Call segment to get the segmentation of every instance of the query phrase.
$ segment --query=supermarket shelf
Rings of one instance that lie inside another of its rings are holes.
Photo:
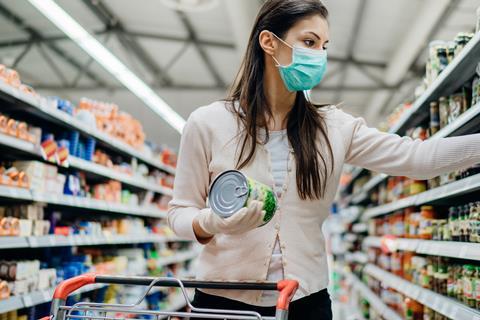
[[[50,302],[55,288],[50,288],[50,289],[34,292],[21,296],[13,296],[4,300],[0,300],[0,314],[19,309],[25,308],[44,303]],[[176,254],[175,256],[169,257],[171,262],[167,264],[182,262],[194,258],[198,254],[198,250],[192,250],[185,253]],[[81,288],[75,291],[73,294],[78,294],[93,291],[107,286],[107,284],[93,284]],[[182,308],[178,298],[175,298],[168,310],[175,311]],[[173,259],[173,257],[177,257],[177,259]],[[182,303],[186,303],[184,299]],[[164,260],[167,258],[159,260]]]
[[[25,295],[19,296],[13,296],[9,298],[4,300],[0,300],[0,314],[20,309],[26,308],[45,303],[50,302],[54,292],[55,288],[50,288],[50,289],[33,292]],[[79,294],[92,291],[97,290],[108,285],[105,284],[93,284],[88,286],[83,287],[75,291],[74,294]]]
[[[37,194],[32,191],[32,201],[41,202],[56,205],[81,208],[86,209],[103,211],[124,214],[140,216],[160,218],[166,218],[166,212],[153,207],[147,207],[127,205],[118,203],[112,203],[100,200],[63,195],[59,195]]]
[[[411,126],[411,121],[414,116],[431,101],[437,99],[442,95],[445,95],[449,88],[455,88],[459,86],[464,82],[468,80],[474,72],[474,66],[479,62],[478,57],[480,54],[480,33],[477,33],[473,39],[468,44],[462,52],[459,57],[454,60],[440,75],[421,97],[418,98],[410,110],[406,112],[402,118],[389,132],[398,134],[401,129],[405,129],[408,122]],[[464,113],[456,120],[435,134],[432,139],[442,138],[454,135],[458,135],[463,128],[480,114],[480,104],[477,103]],[[362,193],[367,192],[386,178],[386,174],[380,181],[375,180],[378,176],[372,179],[373,186],[369,186],[370,182],[362,189]],[[360,175],[361,169],[350,182],[351,183]],[[343,189],[344,190],[348,189],[348,185]]]
[[[368,196],[372,189],[379,185],[382,182],[389,176],[385,174],[377,174],[376,176],[372,178],[364,185],[359,193],[352,196],[352,200],[350,201],[354,204],[358,204],[361,203],[366,200],[367,200]]]
[[[159,218],[166,218],[166,211],[153,207],[135,206],[109,202],[95,199],[78,197],[66,195],[60,195],[40,194],[27,189],[11,187],[0,185],[0,198],[6,198],[10,199],[32,201],[63,206],[80,208],[132,215]]]
[[[461,52],[446,68],[439,76],[415,102],[411,108],[402,117],[395,126],[392,127],[389,132],[394,133],[402,133],[407,129],[407,125],[414,126],[420,121],[419,114],[427,108],[430,101],[438,99],[440,96],[450,94],[471,78],[475,72],[475,66],[479,63],[478,58],[480,55],[480,33],[476,33],[474,37]]]
[[[94,137],[105,145],[122,153],[136,158],[154,167],[172,174],[175,174],[175,169],[162,163],[161,162],[142,152],[137,150],[125,143],[100,131],[96,128],[90,126],[62,111],[53,108],[47,105],[43,99],[39,99],[10,87],[2,81],[0,81],[0,95],[9,100],[14,102],[17,101],[26,106],[29,112],[39,117],[56,123],[68,128],[79,131],[86,135]]]
[[[97,164],[93,162],[84,160],[77,157],[69,156],[69,163],[71,167],[81,170],[89,172],[112,179],[116,180],[129,185],[147,190],[149,190],[169,196],[173,195],[173,191],[169,188],[163,187],[157,184],[149,182],[146,178],[139,176],[133,176],[123,173],[118,172],[114,170],[101,165]]]
[[[173,193],[172,189],[160,186],[160,185],[150,182],[146,178],[139,176],[131,176],[127,174],[121,173],[90,161],[87,161],[77,157],[69,156],[68,160],[70,167],[119,181],[126,184],[143,189],[148,190],[162,194],[171,196]],[[41,158],[40,152],[34,145],[23,140],[0,133],[0,144],[16,150],[24,152],[36,158]]]
[[[470,308],[460,303],[455,300],[436,293],[432,291],[411,283],[397,276],[385,271],[375,265],[369,264],[365,267],[364,272],[381,281],[383,284],[388,286],[434,310],[452,319],[472,320],[476,320],[480,319],[480,312],[472,308]]]
[[[438,241],[414,239],[404,239],[398,238],[396,239],[389,239],[390,243],[394,249],[404,251],[410,251],[422,254],[455,258],[480,261],[480,243],[472,243],[448,241]],[[381,237],[368,237],[364,239],[363,245],[371,247],[381,247]]]
[[[73,235],[69,236],[53,235],[39,236],[17,237],[0,237],[0,249],[25,248],[53,247],[72,246],[88,246],[105,245],[126,244],[149,243],[158,243],[167,242],[182,241],[182,239],[175,237],[168,237],[161,235],[154,234],[134,235],[113,235],[109,236],[101,235]]]
[[[467,126],[478,125],[480,121],[480,103],[478,103],[474,106],[473,106],[453,122],[441,130],[431,137],[431,139],[435,139],[448,137],[453,135],[457,135],[460,131],[464,131]],[[358,204],[366,200],[370,191],[374,188],[379,184],[387,179],[388,175],[384,174],[379,174],[374,177],[367,182],[364,186],[360,192],[352,196],[351,202],[354,204]],[[477,119],[474,124],[474,119]]]
[[[368,209],[364,213],[361,220],[366,220],[377,216],[385,214],[401,209],[412,206],[418,206],[438,200],[463,194],[480,189],[480,174],[479,174],[453,182],[443,186],[423,192],[417,195],[412,196],[387,204]]]
[[[158,267],[166,266],[172,264],[180,263],[186,261],[194,259],[198,256],[200,250],[196,249],[192,249],[185,252],[175,253],[177,254],[167,257],[163,257],[158,259],[157,264]]]
[[[372,291],[355,275],[349,272],[346,276],[352,284],[352,287],[359,292],[380,315],[386,320],[402,320],[401,316],[391,309]]]
[[[18,138],[10,136],[6,134],[2,133],[0,133],[0,145],[3,145],[13,149],[15,149],[37,156],[35,157],[40,157],[40,153],[38,149],[36,148],[34,144],[28,142]]]
[[[145,217],[160,218],[166,218],[166,210],[161,210],[153,206],[149,207],[145,206],[135,206],[87,198],[76,197],[67,195],[41,194],[26,189],[11,187],[0,185],[0,198],[12,199],[26,201],[33,201],[63,206],[111,212]]]
[[[442,129],[430,138],[435,139],[456,135],[466,127],[472,122],[475,121],[474,125],[478,128],[478,123],[480,120],[478,117],[480,114],[480,102],[475,105],[462,114],[453,122]]]

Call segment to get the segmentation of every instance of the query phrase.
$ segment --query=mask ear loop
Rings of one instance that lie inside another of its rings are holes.
[[[274,33],[270,31],[269,31],[272,35],[284,44],[293,50],[293,47],[289,44],[279,37]],[[276,67],[282,67],[282,66],[279,62],[275,57],[273,54],[272,57],[276,64]]]

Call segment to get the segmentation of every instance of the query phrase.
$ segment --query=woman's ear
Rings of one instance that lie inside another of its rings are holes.
[[[259,43],[264,52],[269,55],[272,56],[274,55],[278,45],[277,41],[272,34],[272,33],[266,30],[263,30],[259,35]]]

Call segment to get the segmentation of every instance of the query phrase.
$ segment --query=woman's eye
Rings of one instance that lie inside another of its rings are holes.
[[[304,40],[305,45],[308,47],[313,47],[315,45],[315,41],[313,40]]]

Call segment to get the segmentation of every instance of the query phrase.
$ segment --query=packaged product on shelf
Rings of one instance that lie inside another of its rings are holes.
[[[476,69],[476,74],[472,83],[472,100],[471,104],[474,105],[480,103],[480,62],[479,62]]]
[[[76,108],[74,104],[68,100],[62,99],[58,97],[47,97],[47,100],[53,104],[51,105],[54,105],[56,109],[60,110],[68,114],[73,116],[75,114],[75,110]]]
[[[440,130],[440,122],[439,109],[439,105],[437,101],[434,101],[430,103],[430,133],[429,131],[430,136],[434,135],[436,133]]]
[[[461,33],[458,33],[454,40],[456,45],[455,50],[455,56],[458,56],[468,43],[473,37],[473,34],[460,32]]]
[[[134,118],[128,113],[119,111],[119,107],[112,103],[106,103],[92,100],[86,98],[82,98],[78,106],[79,110],[86,110],[94,114],[96,119],[97,128],[102,131],[125,142],[135,148],[139,150],[143,148],[145,140],[145,135],[143,131],[143,128],[139,121]]]
[[[446,97],[440,97],[439,102],[439,113],[440,125],[440,129],[442,129],[448,125],[449,110],[449,106],[448,101]]]
[[[464,287],[463,292],[463,302],[467,305],[472,308],[476,308],[476,303],[474,295],[475,286],[476,268],[475,266],[467,264],[463,266],[463,283]]]
[[[431,240],[433,236],[432,221],[434,220],[435,216],[435,212],[432,206],[423,206],[421,207],[420,216],[419,229],[418,234],[419,232],[419,238],[429,240]]]
[[[28,94],[35,97],[39,97],[38,96],[34,89],[31,87],[22,83],[19,75],[17,71],[13,69],[9,68],[4,65],[0,64],[0,81],[2,81],[13,88],[19,90],[20,92]]]
[[[448,65],[448,60],[446,48],[446,44],[444,41],[436,40],[429,43],[428,50],[428,58],[426,66],[426,78],[428,83],[432,83],[436,79],[440,73],[444,68],[444,67],[445,61]],[[442,59],[438,52],[441,51],[444,50],[445,57],[446,61]]]

